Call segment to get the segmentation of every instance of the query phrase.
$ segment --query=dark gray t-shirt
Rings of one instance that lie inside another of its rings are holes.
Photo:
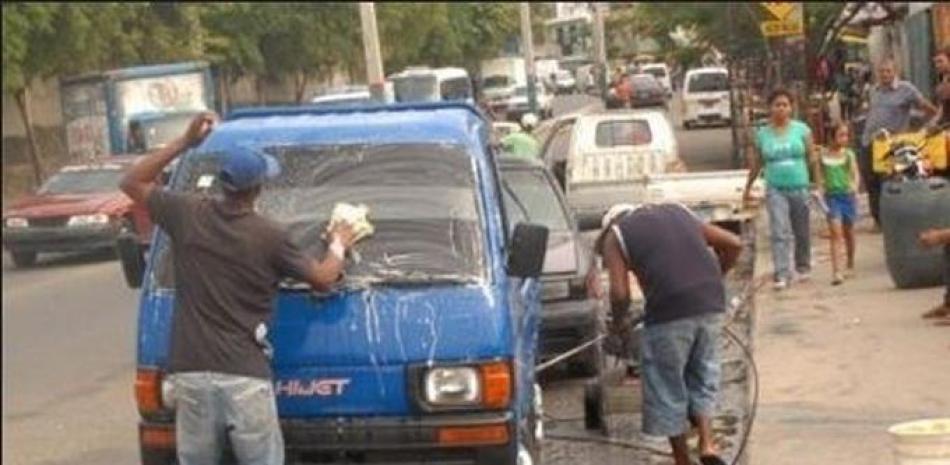
[[[176,294],[168,367],[169,372],[206,371],[268,379],[271,375],[270,364],[255,336],[258,326],[269,321],[280,281],[284,276],[305,281],[311,261],[291,240],[279,225],[253,212],[232,210],[222,201],[202,196],[177,193],[154,189],[147,201],[151,218],[171,237]]]
[[[628,264],[637,277],[645,298],[645,324],[650,325],[710,313],[723,312],[725,308],[725,293],[719,261],[709,247],[702,231],[702,221],[684,206],[677,204],[655,204],[642,207],[622,218],[613,229],[628,260]]]

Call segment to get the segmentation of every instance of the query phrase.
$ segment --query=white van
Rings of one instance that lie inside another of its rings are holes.
[[[685,75],[682,93],[682,119],[684,128],[688,130],[699,124],[723,124],[727,126],[731,123],[730,82],[727,69],[720,67],[707,67],[689,70]]]
[[[395,102],[463,101],[474,105],[474,99],[471,80],[466,70],[461,68],[444,68],[410,67],[404,71],[390,76],[389,80],[393,82]]]
[[[672,97],[673,93],[669,69],[665,63],[651,63],[643,65],[639,68],[641,73],[649,74],[656,78],[662,85],[666,91],[668,97]]]

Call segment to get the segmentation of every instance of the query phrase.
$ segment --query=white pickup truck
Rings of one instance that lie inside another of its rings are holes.
[[[542,156],[559,180],[581,229],[599,228],[601,217],[611,205],[618,203],[644,203],[677,202],[682,203],[708,221],[723,225],[738,233],[756,212],[746,209],[741,201],[748,170],[734,170],[688,173],[680,157],[672,126],[663,111],[633,111],[610,111],[586,114],[574,114],[556,120],[546,131]],[[761,185],[756,183],[753,194],[761,197]]]

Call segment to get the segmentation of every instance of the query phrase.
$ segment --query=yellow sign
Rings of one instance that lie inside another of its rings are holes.
[[[798,5],[792,2],[761,2],[761,5],[769,11],[776,19],[781,20],[785,19]]]
[[[766,37],[797,36],[803,35],[804,28],[803,25],[802,4],[799,2],[762,2],[761,5],[765,8],[777,19],[762,21],[760,27],[762,34]]]
[[[771,21],[765,21],[760,24],[762,34],[766,37],[794,36],[803,34],[803,28],[801,22],[793,22],[778,20],[773,20]]]

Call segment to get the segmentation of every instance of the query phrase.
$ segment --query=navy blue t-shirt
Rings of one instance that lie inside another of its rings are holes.
[[[656,324],[699,315],[725,311],[725,293],[719,261],[708,245],[703,234],[701,220],[685,207],[679,204],[656,204],[644,206],[623,217],[613,228],[630,267],[637,277],[646,300],[645,324]]]

